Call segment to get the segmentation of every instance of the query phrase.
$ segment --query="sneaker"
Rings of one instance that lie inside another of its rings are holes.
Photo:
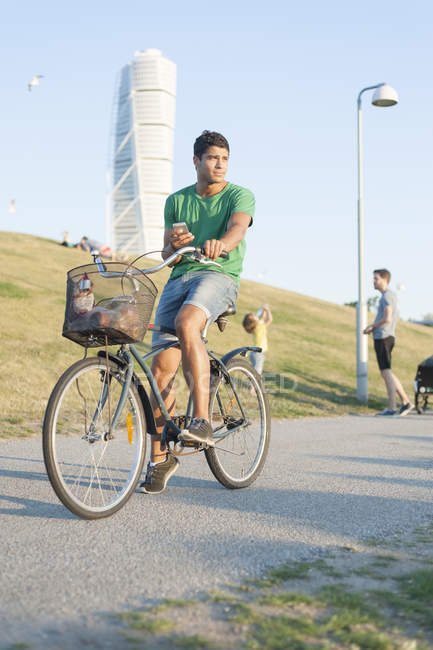
[[[393,416],[397,415],[397,411],[389,408],[387,408],[382,411],[376,414],[376,416]]]
[[[180,462],[172,455],[168,453],[166,460],[162,462],[152,465],[149,461],[147,469],[145,480],[141,483],[137,489],[138,492],[153,494],[158,494],[164,490],[169,479],[176,471],[178,469]]]
[[[214,447],[213,436],[213,430],[208,421],[202,418],[193,418],[188,428],[183,430],[178,437],[179,440],[187,442],[193,442],[198,443],[206,447]]]
[[[414,410],[415,407],[409,402],[406,404],[401,406],[399,413],[400,416],[405,416],[409,413]]]

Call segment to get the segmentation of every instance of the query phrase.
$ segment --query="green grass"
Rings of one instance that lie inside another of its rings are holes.
[[[349,614],[360,622],[367,620],[374,620],[376,623],[382,619],[377,609],[371,605],[363,595],[351,592],[344,584],[331,584],[322,588],[318,591],[317,596],[321,601],[332,607],[341,610],[345,615]]]
[[[218,590],[214,590],[209,593],[207,597],[209,602],[218,603],[226,603],[235,604],[240,602],[240,598],[229,595],[225,592]]]
[[[319,607],[323,606],[323,603],[318,599],[306,594],[291,592],[286,593],[281,593],[263,596],[258,599],[258,603],[262,605],[266,605],[274,607],[283,607],[289,604],[293,605],[300,604],[313,605]]]
[[[369,408],[359,405],[356,398],[355,309],[242,279],[237,307],[238,311],[222,335],[214,326],[209,333],[209,348],[221,353],[252,341],[240,325],[244,314],[264,302],[269,302],[274,318],[269,334],[269,350],[266,356],[264,379],[270,398],[273,417],[290,418],[372,412],[385,405],[385,388],[378,372],[371,342],[369,350],[370,367],[369,380],[370,399]],[[0,272],[0,347],[8,353],[2,359],[2,372],[0,378],[0,436],[23,435],[39,431],[48,397],[58,377],[70,364],[83,356],[84,349],[61,336],[64,313],[64,305],[67,269],[91,262],[88,253],[60,246],[56,241],[16,233],[0,232],[0,252],[3,262]],[[394,369],[408,391],[411,387],[417,364],[426,356],[431,340],[430,329],[400,321],[397,333],[398,345],[394,354]],[[165,272],[151,276],[160,289],[169,275]],[[148,349],[150,337],[146,337],[143,349]]]
[[[196,604],[197,602],[196,600],[180,599],[166,599],[159,604],[151,608],[149,611],[153,613],[158,613],[167,609],[178,608],[183,608],[190,607]]]
[[[424,565],[426,557],[432,557],[432,521],[409,531],[395,531],[403,536],[404,554],[394,542],[394,535],[389,538],[387,549],[380,552],[367,547],[356,549],[348,545],[337,547],[323,556],[309,562],[289,561],[271,568],[257,580],[247,579],[239,585],[228,583],[215,590],[203,593],[196,599],[169,599],[140,611],[118,616],[124,623],[122,634],[135,634],[130,640],[138,647],[170,647],[222,649],[287,650],[433,650],[433,567]],[[406,547],[411,540],[415,540],[416,552],[407,552]],[[165,621],[173,621],[173,628],[165,627]]]
[[[174,628],[174,624],[170,620],[162,618],[150,618],[150,611],[134,611],[116,615],[116,618],[127,622],[132,630],[144,631],[153,634],[165,633],[172,630]]]
[[[204,637],[199,635],[192,635],[190,636],[177,636],[170,639],[171,644],[177,648],[183,648],[187,650],[213,649],[218,647]]]
[[[288,562],[277,567],[271,569],[267,571],[263,578],[256,579],[252,579],[246,582],[255,586],[263,588],[268,588],[280,584],[289,580],[301,580],[308,579],[313,564],[308,562]]]
[[[202,600],[168,600],[146,610],[117,616],[128,626],[124,633],[135,633],[130,642],[148,645],[191,649],[244,648],[254,650],[309,650],[350,648],[356,650],[433,650],[427,638],[431,639],[431,609],[433,590],[433,573],[419,570],[393,576],[399,590],[393,591],[367,589],[360,593],[353,588],[350,569],[346,573],[347,582],[335,583],[333,571],[324,572],[325,586],[314,585],[312,580],[305,584],[306,593],[299,591],[285,591],[285,587],[296,577],[306,577],[307,563],[298,562],[275,567],[266,574],[275,577],[274,584],[257,586],[254,594],[247,592],[235,599],[232,594],[233,586],[203,596]],[[195,606],[192,619],[179,618],[175,611],[188,605]],[[389,556],[371,557],[370,568],[377,561],[388,563]],[[311,562],[311,569],[320,571],[322,561]],[[372,577],[372,583],[384,583],[381,577]],[[158,618],[163,609],[166,618]]]
[[[421,526],[415,529],[416,541],[419,543],[427,544],[433,542],[433,524],[430,524],[426,526]]]
[[[31,298],[31,293],[21,287],[11,283],[7,282],[0,282],[0,297],[4,298],[21,299]]]
[[[332,565],[321,559],[318,559],[311,564],[311,568],[316,570],[320,572],[324,575],[337,578],[343,578],[344,574],[341,572],[336,570]]]
[[[409,598],[433,604],[433,570],[424,570],[403,576],[398,579],[400,590]]]
[[[308,619],[301,617],[294,618],[283,615],[269,618],[264,618],[256,623],[255,627],[250,630],[250,635],[252,639],[247,645],[248,648],[256,648],[262,650],[284,650],[291,648],[298,650],[308,650],[321,647],[317,643],[313,643],[308,639],[316,637],[320,634],[320,626]]]
[[[374,560],[372,564],[374,567],[381,568],[385,568],[391,565],[398,560],[394,557],[389,555],[377,555]]]
[[[369,577],[375,579],[380,579],[382,575],[376,570],[371,566],[366,566],[364,567],[360,567],[357,569],[355,569],[351,572],[355,575],[363,577]]]

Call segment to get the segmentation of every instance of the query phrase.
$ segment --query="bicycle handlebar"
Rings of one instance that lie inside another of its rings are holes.
[[[162,262],[156,266],[146,269],[137,270],[133,268],[128,268],[126,272],[129,275],[133,275],[139,272],[146,274],[151,274],[161,270],[175,260],[180,255],[184,255],[188,253],[193,253],[192,259],[204,265],[215,265],[221,267],[221,264],[212,260],[204,258],[204,250],[202,247],[186,246],[177,250]],[[93,255],[95,263],[101,276],[106,278],[121,277],[126,274],[123,272],[107,272],[105,264],[99,256],[99,252],[95,251]],[[222,251],[220,257],[224,259],[229,254],[225,251]]]

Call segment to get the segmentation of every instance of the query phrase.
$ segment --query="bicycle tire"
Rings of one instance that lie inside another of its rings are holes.
[[[90,358],[79,361],[66,370],[57,382],[48,401],[43,424],[43,454],[48,477],[55,492],[62,503],[77,516],[87,519],[97,519],[112,515],[126,503],[133,493],[141,475],[145,456],[146,440],[145,419],[141,400],[137,389],[131,381],[126,400],[110,439],[109,412],[112,418],[120,395],[125,373],[114,362],[108,361],[109,374],[107,376],[107,361],[100,358]],[[104,389],[108,393],[108,385],[111,401],[109,409],[107,399],[102,403]]]
[[[262,471],[268,451],[270,439],[270,413],[269,402],[260,376],[246,359],[234,358],[227,363],[227,370],[235,386],[247,420],[246,424],[232,388],[223,372],[212,378],[209,405],[209,420],[214,430],[214,447],[205,450],[206,460],[215,478],[226,488],[237,489],[247,487],[253,483]]]

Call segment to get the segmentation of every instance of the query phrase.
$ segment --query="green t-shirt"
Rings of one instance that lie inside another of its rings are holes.
[[[195,185],[184,188],[169,196],[166,201],[164,215],[166,228],[172,228],[174,222],[185,222],[194,238],[190,245],[203,246],[207,239],[221,239],[227,229],[228,222],[232,214],[236,212],[242,212],[251,215],[251,223],[254,216],[255,202],[254,196],[251,191],[242,187],[228,183],[220,193],[204,198],[197,194]],[[232,277],[238,285],[247,243],[243,239],[239,244],[225,259],[219,258],[215,260],[222,264],[222,268],[211,265],[206,266],[185,257],[174,267],[170,277],[175,278],[188,272],[207,269],[222,272]]]

